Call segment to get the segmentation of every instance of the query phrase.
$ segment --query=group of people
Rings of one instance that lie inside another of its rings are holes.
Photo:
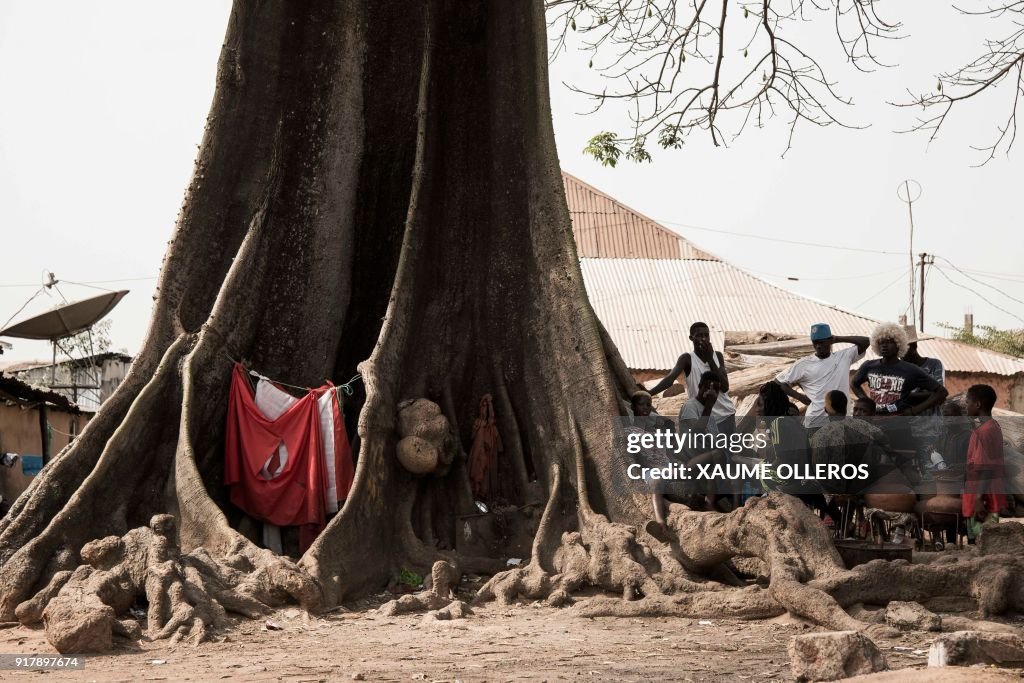
[[[998,396],[991,386],[976,384],[967,391],[964,406],[948,400],[942,361],[920,355],[915,328],[888,323],[877,326],[871,337],[834,335],[828,323],[812,325],[809,337],[815,353],[800,359],[759,389],[755,406],[759,428],[766,430],[766,452],[751,453],[760,459],[795,464],[857,461],[879,467],[875,472],[888,472],[913,486],[945,469],[963,476],[962,512],[969,532],[988,519],[1006,512],[1009,500],[1003,489],[1003,445],[1001,428],[991,415]],[[711,434],[733,434],[737,429],[736,403],[732,398],[723,354],[712,347],[709,325],[699,321],[690,327],[691,352],[682,354],[669,374],[648,391],[639,390],[632,396],[633,414],[648,427]],[[687,398],[675,423],[652,410],[653,398],[674,384],[681,375],[685,380]],[[810,492],[805,488],[761,482],[761,489],[777,488],[798,495],[825,515],[830,508],[824,493],[856,493],[837,484]],[[727,510],[752,493],[748,489],[688,497],[686,503]],[[742,461],[743,457],[720,450],[681,453],[685,466]],[[664,525],[666,489],[652,491],[655,523]],[[862,363],[851,379],[852,365],[862,360],[869,347],[879,357]],[[798,403],[806,406],[801,420]]]

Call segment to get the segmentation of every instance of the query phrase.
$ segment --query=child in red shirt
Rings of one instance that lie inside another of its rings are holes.
[[[1007,500],[1004,491],[1004,468],[1002,431],[998,423],[991,417],[997,396],[992,386],[981,384],[969,387],[966,396],[967,415],[977,419],[979,423],[971,435],[967,455],[964,492],[961,499],[962,513],[967,520],[968,531],[980,529],[981,524],[994,518],[998,521],[998,514],[1007,508]]]

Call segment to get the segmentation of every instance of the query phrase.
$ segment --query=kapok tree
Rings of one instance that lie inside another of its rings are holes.
[[[356,2],[237,3],[232,12],[218,68],[216,92],[190,186],[165,257],[148,335],[124,382],[74,443],[51,461],[0,523],[0,620],[39,618],[53,604],[52,620],[77,618],[60,593],[67,586],[96,595],[89,618],[130,634],[120,617],[135,598],[148,600],[151,635],[202,638],[227,610],[249,615],[290,600],[314,611],[381,587],[401,568],[442,573],[495,570],[495,558],[464,557],[453,550],[454,518],[474,510],[462,454],[441,475],[415,476],[396,462],[397,408],[406,399],[427,398],[439,405],[458,438],[466,444],[481,394],[492,394],[505,449],[499,463],[500,494],[511,503],[544,507],[528,564],[496,575],[481,592],[480,598],[544,598],[561,605],[580,587],[597,586],[621,598],[589,605],[592,613],[663,613],[767,616],[787,610],[836,628],[864,628],[842,608],[854,602],[951,593],[975,595],[994,612],[1021,604],[1020,559],[990,563],[981,582],[976,565],[845,570],[818,521],[792,498],[771,495],[730,514],[696,513],[675,505],[660,541],[644,530],[650,512],[645,497],[619,485],[612,425],[634,383],[586,300],[556,156],[549,104],[545,12],[541,2]],[[359,455],[354,486],[342,510],[297,563],[260,548],[241,534],[222,484],[225,413],[233,358],[291,384],[315,386],[361,373],[367,395],[358,420]],[[740,587],[724,564],[737,555],[759,558],[770,582],[766,587]],[[692,122],[713,131],[731,96],[718,81],[695,100],[707,115]],[[607,3],[610,23],[628,3]],[[796,85],[787,102],[809,102]],[[857,17],[872,3],[857,0]]]

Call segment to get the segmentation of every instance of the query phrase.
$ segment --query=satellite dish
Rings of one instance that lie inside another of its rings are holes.
[[[128,292],[128,289],[104,294],[64,305],[4,329],[0,331],[0,336],[39,340],[54,341],[72,336],[88,329],[110,312]]]

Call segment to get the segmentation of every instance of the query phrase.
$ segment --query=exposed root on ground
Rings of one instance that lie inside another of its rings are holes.
[[[253,619],[269,612],[272,605],[281,604],[281,575],[297,571],[286,559],[276,558],[260,568],[252,567],[247,558],[238,555],[219,562],[202,549],[183,555],[177,545],[175,519],[169,515],[154,515],[149,527],[136,528],[121,537],[111,536],[86,543],[80,554],[85,563],[74,570],[58,572],[42,590],[16,608],[17,618],[24,624],[43,623],[47,639],[60,653],[102,652],[111,649],[114,634],[138,640],[143,634],[142,626],[127,613],[139,600],[147,601],[146,635],[152,639],[186,640],[196,644],[210,638],[215,630],[225,626],[228,611]]]
[[[460,572],[450,563],[446,561],[438,561],[433,564],[430,580],[425,590],[415,594],[404,595],[400,598],[392,600],[378,608],[379,613],[386,616],[392,616],[414,612],[440,610],[449,606],[454,601],[454,592],[460,579]],[[451,613],[447,618],[452,618]]]
[[[1024,554],[1015,542],[1001,542],[982,557],[944,558],[928,564],[876,561],[846,571],[824,525],[800,500],[780,493],[750,500],[747,505],[728,514],[696,512],[672,505],[666,528],[639,533],[636,528],[610,522],[589,510],[583,496],[579,514],[580,530],[562,533],[551,551],[551,534],[538,533],[533,559],[528,565],[497,575],[480,590],[476,600],[509,602],[522,598],[560,605],[571,602],[571,593],[592,586],[622,597],[596,596],[573,607],[578,616],[670,616],[766,619],[787,612],[833,630],[860,630],[876,636],[893,636],[893,630],[876,619],[861,620],[846,610],[861,603],[885,604],[892,600],[923,601],[936,596],[971,598],[985,617],[1024,607]],[[767,586],[730,587],[710,578],[734,558],[755,558],[769,580]],[[977,625],[987,630],[1002,628],[990,622],[954,618],[952,623]],[[1009,529],[1002,536],[1016,539]]]

